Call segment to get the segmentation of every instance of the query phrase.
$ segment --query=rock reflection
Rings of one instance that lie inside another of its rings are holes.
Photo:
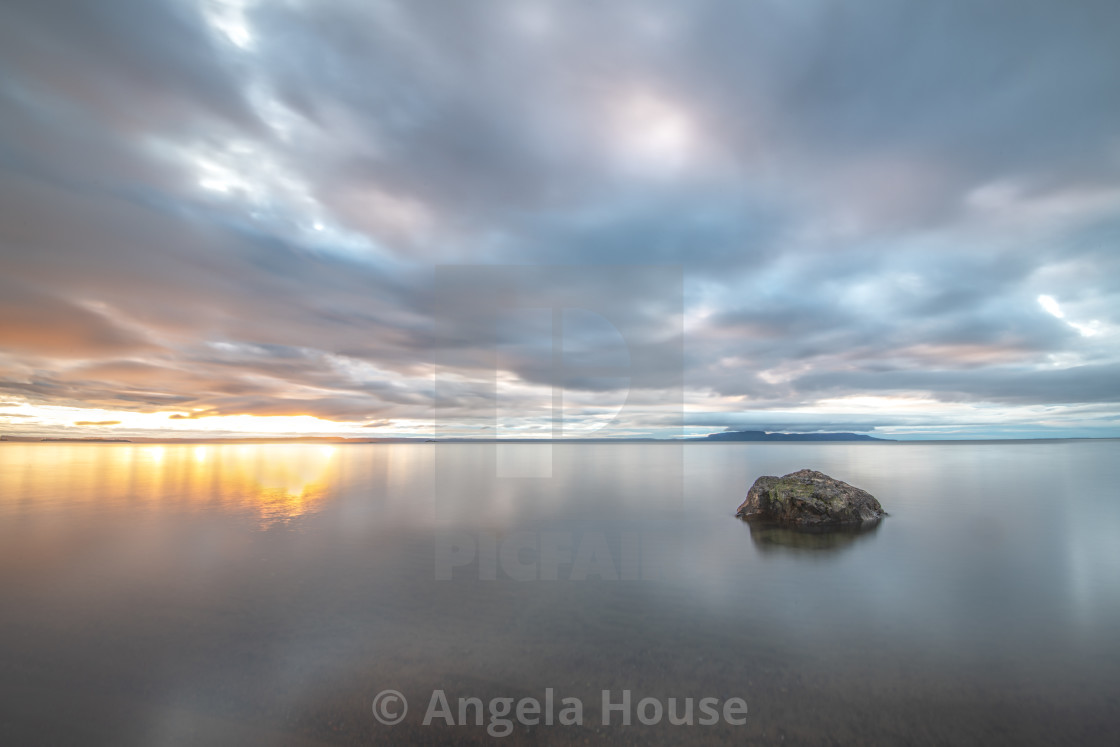
[[[881,520],[831,527],[792,527],[780,525],[749,523],[751,538],[756,548],[764,552],[786,552],[810,554],[824,554],[841,551],[874,535],[880,527]]]

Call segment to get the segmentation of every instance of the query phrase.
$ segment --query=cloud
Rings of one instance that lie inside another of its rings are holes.
[[[1,35],[6,57],[25,83],[34,81],[42,85],[43,93],[98,117],[107,126],[142,132],[153,126],[164,126],[183,116],[216,115],[236,125],[253,127],[255,118],[235,78],[230,76],[214,46],[211,34],[195,9],[184,3],[123,0],[94,4],[61,0],[20,0],[5,4]]]
[[[19,353],[79,358],[88,355],[111,354],[148,349],[155,347],[141,335],[114,322],[109,314],[96,307],[86,307],[74,302],[28,286],[21,287],[6,279],[0,281],[0,333],[6,350]]]
[[[671,430],[683,384],[686,427],[943,428],[980,406],[1004,412],[985,427],[1024,422],[1051,406],[1054,432],[1112,428],[1120,350],[1120,144],[1113,126],[1120,103],[1120,55],[1111,33],[1120,20],[1116,3],[831,3],[634,2],[459,5],[427,2],[229,3],[124,0],[94,4],[51,0],[7,3],[0,16],[0,313],[0,391],[18,403],[161,413],[203,426],[227,416],[313,415],[340,423],[429,423],[436,413],[491,422],[498,399],[519,429],[551,423],[552,386],[563,385],[573,423],[599,423],[627,400],[623,428],[635,433]],[[465,274],[460,288],[439,279],[459,265],[522,268],[522,297],[503,318],[496,295],[468,314],[456,300],[478,295]],[[568,319],[563,342],[574,373],[554,366],[551,318],[531,315],[582,297],[633,345],[625,350],[599,325]],[[835,402],[877,396],[878,410],[852,419]],[[682,291],[666,293],[655,268],[680,267]],[[677,344],[683,327],[683,356],[631,354]],[[621,377],[596,365],[621,359],[638,368]],[[901,402],[933,402],[920,414]]]

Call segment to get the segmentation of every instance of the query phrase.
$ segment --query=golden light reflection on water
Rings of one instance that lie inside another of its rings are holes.
[[[265,528],[319,511],[330,495],[337,469],[337,447],[299,444],[164,445],[8,443],[0,449],[0,512],[15,512],[52,503],[85,507],[135,505],[138,509],[147,504],[233,512],[255,516]]]

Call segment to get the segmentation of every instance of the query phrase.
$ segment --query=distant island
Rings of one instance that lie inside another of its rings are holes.
[[[891,441],[894,439],[885,439],[872,437],[867,435],[844,432],[832,433],[773,433],[762,431],[725,431],[687,440],[695,441],[767,442],[812,441]]]

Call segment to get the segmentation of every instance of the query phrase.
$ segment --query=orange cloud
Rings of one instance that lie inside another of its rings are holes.
[[[134,351],[153,347],[151,343],[134,333],[120,327],[107,317],[67,300],[12,283],[0,283],[0,345],[7,350],[74,358],[115,352]]]

